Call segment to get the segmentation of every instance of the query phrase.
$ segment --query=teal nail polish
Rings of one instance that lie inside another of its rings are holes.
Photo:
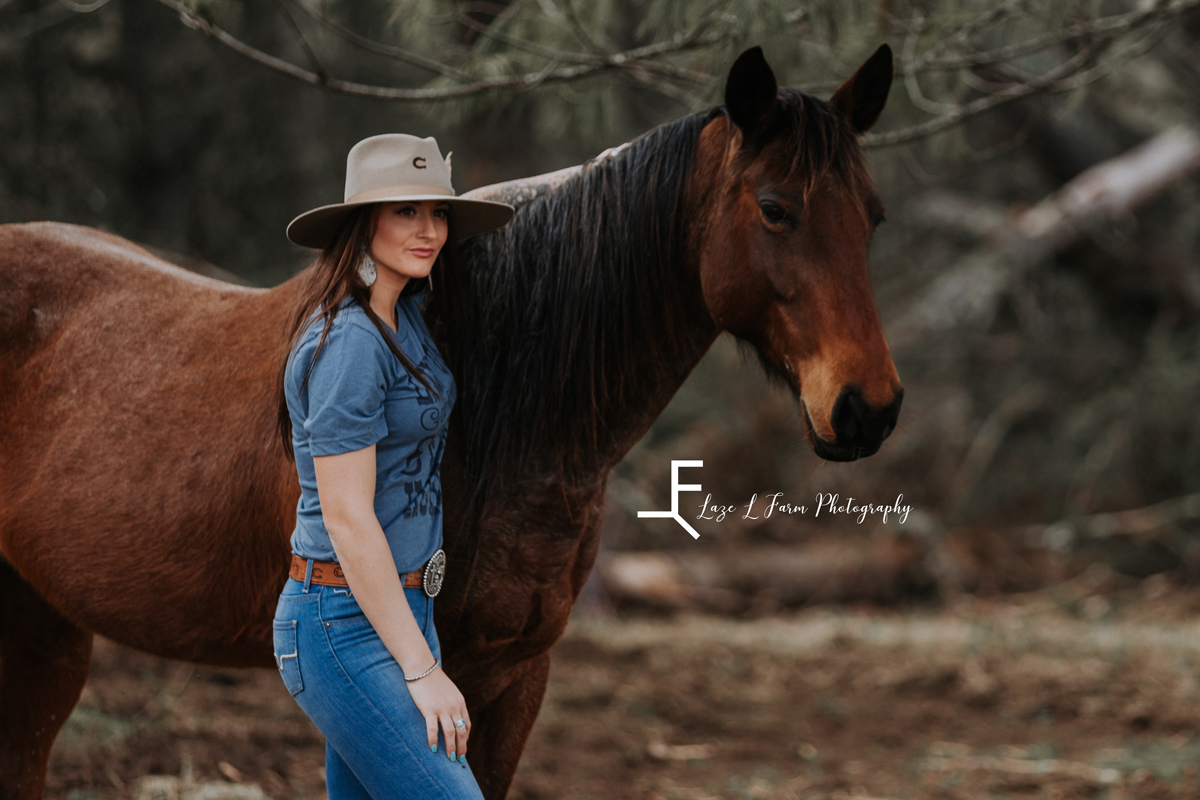
[[[455,752],[451,751],[449,755],[451,761],[455,761]]]
[[[465,754],[461,754],[458,758],[459,762],[465,764],[466,758],[465,759]]]
[[[437,745],[436,744],[432,744],[434,745],[431,745],[431,751],[435,753],[436,753],[437,749]]]

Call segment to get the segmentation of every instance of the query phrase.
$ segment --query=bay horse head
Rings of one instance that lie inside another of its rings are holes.
[[[885,103],[893,76],[891,51],[885,43],[825,102],[791,88],[781,90],[759,47],[745,51],[730,68],[725,91],[725,112],[701,135],[699,162],[714,165],[700,180],[704,207],[698,221],[700,278],[705,301],[716,324],[754,347],[769,375],[784,381],[799,398],[809,443],[821,458],[844,461],[874,454],[896,425],[903,391],[883,334],[869,284],[867,251],[872,232],[882,218],[882,205],[864,165],[857,137],[875,123]]]

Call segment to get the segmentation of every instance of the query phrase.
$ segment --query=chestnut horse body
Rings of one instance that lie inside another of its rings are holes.
[[[725,329],[753,344],[767,369],[797,393],[813,447],[824,457],[844,460],[873,453],[895,424],[901,392],[869,291],[866,246],[880,210],[853,138],[876,120],[891,82],[891,57],[885,46],[827,103],[778,87],[757,47],[731,68],[724,107],[669,123],[520,210],[507,229],[468,241],[464,253],[473,304],[472,330],[454,331],[460,400],[443,467],[448,568],[435,613],[447,670],[467,699],[474,724],[469,756],[485,797],[504,797],[543,697],[551,645],[560,637],[596,554],[607,474],[651,424],[718,334]],[[37,798],[43,791],[48,750],[86,681],[93,632],[162,656],[216,665],[271,666],[271,616],[286,573],[298,486],[275,430],[275,380],[287,346],[281,336],[304,276],[267,291],[231,286],[180,272],[118,237],[71,226],[42,223],[0,228],[0,798]]]

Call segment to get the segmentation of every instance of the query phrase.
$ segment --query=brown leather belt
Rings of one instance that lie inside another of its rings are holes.
[[[348,583],[340,566],[337,562],[327,562],[313,561],[311,583],[319,585],[348,588]],[[425,571],[431,564],[433,559],[418,571],[403,574],[402,581],[404,588],[424,588]],[[305,581],[308,560],[293,554],[289,573],[290,577],[301,582]]]

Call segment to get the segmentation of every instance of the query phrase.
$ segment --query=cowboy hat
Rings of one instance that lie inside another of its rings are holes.
[[[362,140],[348,154],[344,202],[318,207],[298,216],[288,225],[286,235],[292,242],[306,247],[322,249],[332,241],[345,217],[355,208],[372,203],[431,200],[448,202],[450,207],[450,224],[455,238],[460,239],[500,227],[513,217],[514,207],[504,203],[456,197],[452,184],[449,159],[443,160],[434,137],[420,138],[405,134],[382,134]]]

